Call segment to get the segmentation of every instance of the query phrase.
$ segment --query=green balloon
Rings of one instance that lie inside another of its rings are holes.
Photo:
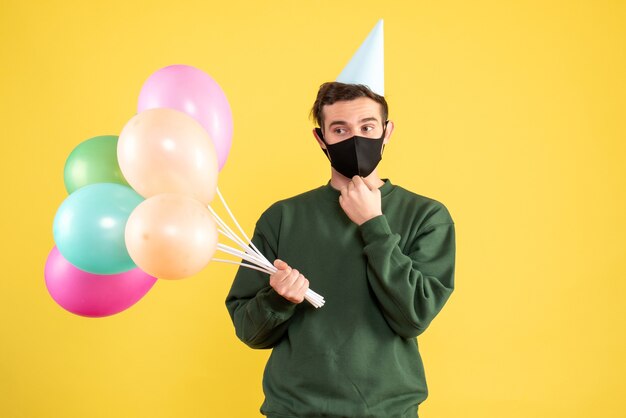
[[[117,150],[118,136],[110,135],[104,135],[91,138],[79,144],[71,153],[66,161],[64,171],[64,180],[66,189],[69,194],[84,186],[97,183],[114,183],[129,186],[122,173],[117,158]]]

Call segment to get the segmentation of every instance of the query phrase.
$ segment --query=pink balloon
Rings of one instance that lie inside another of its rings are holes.
[[[158,70],[149,77],[143,85],[139,96],[138,107],[138,114],[147,109],[158,108],[170,108],[186,113],[198,121],[208,133],[215,146],[218,159],[219,171],[223,168],[231,148],[233,127],[231,108],[225,94],[217,83],[208,75],[195,67],[184,65],[172,65]]]
[[[138,268],[122,273],[109,275],[101,275],[89,273],[76,268],[63,257],[55,246],[49,254],[45,267],[45,282],[49,293],[58,304],[69,312],[86,317],[101,317],[113,315],[123,311],[138,302],[153,286],[157,279],[149,275]]]

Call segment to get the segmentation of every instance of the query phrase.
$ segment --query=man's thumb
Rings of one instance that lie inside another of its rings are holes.
[[[281,260],[280,259],[276,259],[274,262],[274,266],[280,270],[284,270],[288,268],[289,267],[288,264]]]

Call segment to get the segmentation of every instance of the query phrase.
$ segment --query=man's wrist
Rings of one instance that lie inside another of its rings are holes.
[[[385,237],[392,233],[386,217],[383,213],[382,215],[377,216],[370,219],[358,227],[362,237],[366,243],[372,242]]]
[[[360,226],[369,221],[379,216],[382,216],[382,213],[376,213],[366,218],[357,225]]]

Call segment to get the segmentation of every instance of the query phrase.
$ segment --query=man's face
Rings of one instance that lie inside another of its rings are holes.
[[[322,108],[324,124],[323,128],[324,138],[329,145],[337,143],[356,135],[368,138],[380,138],[383,133],[383,122],[381,118],[381,105],[370,98],[365,97],[361,97],[356,99],[347,101],[338,101],[331,105],[326,105]]]

